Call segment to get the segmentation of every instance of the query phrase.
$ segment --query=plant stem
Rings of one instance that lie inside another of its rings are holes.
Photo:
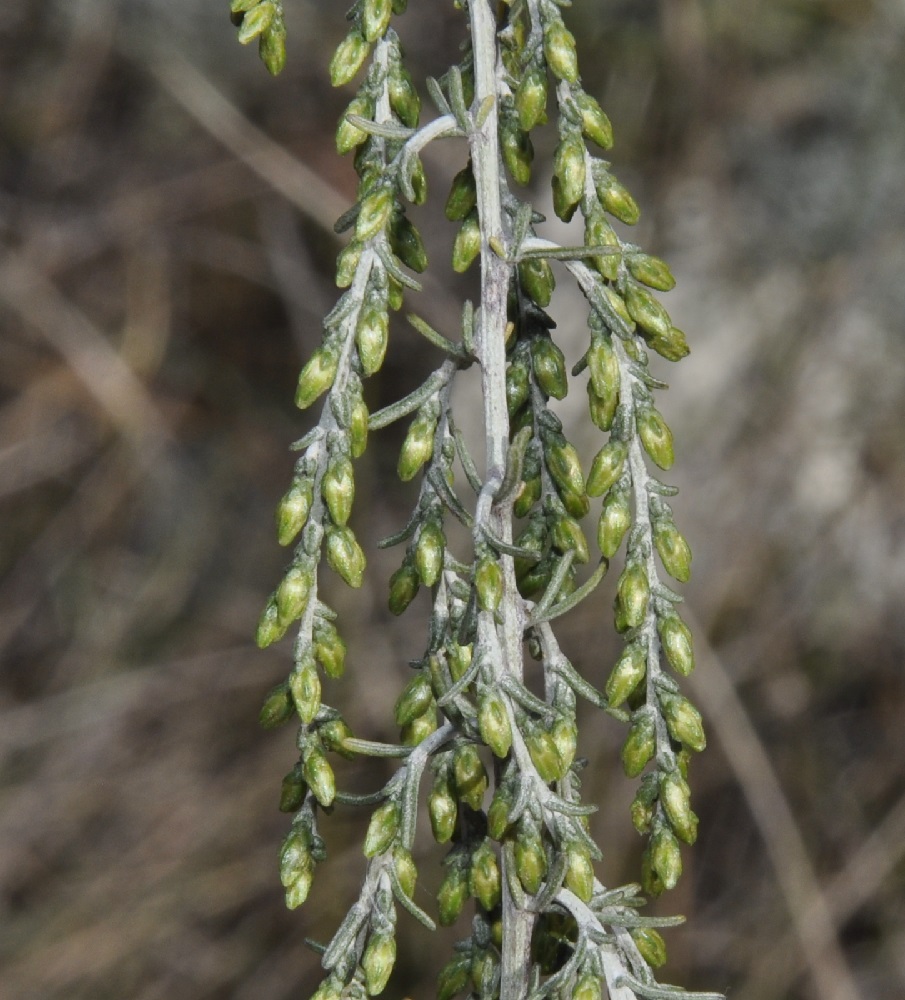
[[[475,74],[475,109],[488,109],[480,128],[472,130],[469,137],[482,241],[481,260],[481,304],[475,343],[482,372],[482,389],[486,436],[486,475],[476,511],[476,539],[483,524],[505,543],[512,543],[511,498],[495,504],[493,499],[503,480],[509,441],[509,425],[505,383],[506,367],[505,338],[510,265],[491,248],[491,239],[498,246],[507,243],[502,211],[497,95],[497,45],[495,20],[488,0],[470,0],[469,11]],[[517,905],[508,889],[510,878],[503,871],[503,932],[500,1000],[522,1000],[528,993],[533,914]],[[502,556],[504,587],[500,609],[500,646],[503,656],[502,668],[522,679],[521,649],[524,611],[516,587],[512,557]],[[490,621],[481,625],[492,627],[492,615]],[[504,853],[504,868],[509,864]]]

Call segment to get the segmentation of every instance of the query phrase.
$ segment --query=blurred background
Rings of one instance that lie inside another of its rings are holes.
[[[280,1000],[310,995],[320,978],[305,936],[327,940],[358,890],[363,816],[341,809],[323,823],[331,852],[302,911],[284,910],[275,857],[290,820],[276,810],[281,776],[294,764],[293,732],[262,733],[255,719],[264,694],[288,669],[288,642],[261,654],[250,642],[258,614],[288,558],[276,544],[272,513],[292,474],[290,443],[311,425],[291,404],[298,369],[320,338],[319,319],[334,301],[332,224],[355,192],[351,164],[333,154],[334,123],[351,95],[325,87],[326,64],[343,31],[344,4],[288,0],[289,67],[276,82],[234,38],[225,0],[18,0],[0,16],[0,974],[3,1000]],[[685,590],[699,654],[692,695],[705,713],[711,745],[691,776],[702,832],[678,889],[654,908],[690,918],[670,934],[666,981],[727,991],[734,1000],[885,1000],[905,996],[905,614],[905,338],[905,6],[894,0],[611,0],[570,9],[588,89],[599,97],[617,130],[613,166],[643,207],[636,241],[669,260],[680,284],[666,302],[693,347],[687,362],[657,369],[673,386],[661,406],[677,437],[675,513],[695,552],[694,579]],[[361,736],[392,740],[391,706],[424,642],[424,603],[392,622],[385,608],[386,581],[401,555],[374,551],[362,593],[325,582],[350,646],[348,674],[325,692]],[[609,885],[637,877],[640,845],[626,814],[635,787],[619,771],[620,724],[590,710],[582,715],[587,797],[603,805],[594,825],[606,853],[598,873]],[[471,282],[445,280],[453,232],[436,214],[464,152],[454,143],[429,150],[430,204],[416,214],[432,254],[433,285],[410,305],[451,336]],[[368,546],[403,524],[416,493],[393,479],[400,430],[376,434],[359,467],[354,527]],[[441,72],[456,55],[463,20],[452,4],[415,0],[398,24],[416,79]],[[562,646],[588,678],[601,685],[616,654],[610,582],[562,625]],[[386,996],[430,998],[446,947],[401,913],[399,968]],[[400,323],[383,373],[366,388],[372,409],[408,392],[437,361],[426,344]],[[562,274],[553,310],[570,361],[586,335],[585,310]],[[422,830],[418,902],[429,909],[441,856]],[[381,769],[350,763],[338,771],[345,788],[377,788]],[[581,417],[583,392],[574,390],[560,411],[574,429]],[[572,432],[588,459],[598,445],[587,430]],[[548,179],[539,168],[534,187],[544,205]]]

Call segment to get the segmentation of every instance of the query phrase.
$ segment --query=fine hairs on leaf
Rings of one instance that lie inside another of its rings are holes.
[[[323,979],[310,994],[317,1000],[379,995],[391,980],[398,936],[458,924],[464,934],[439,973],[437,1000],[712,998],[658,982],[653,971],[667,960],[660,928],[677,921],[638,914],[647,897],[672,889],[681,877],[683,848],[698,836],[688,780],[688,760],[706,744],[701,715],[680,688],[695,664],[691,633],[677,610],[682,599],[665,580],[688,581],[692,555],[665,499],[676,491],[657,477],[674,463],[673,435],[658,407],[663,383],[648,371],[651,353],[677,363],[690,349],[658,297],[675,284],[667,264],[621,237],[613,225],[633,226],[640,208],[604,157],[614,140],[608,117],[581,82],[576,46],[562,0],[459,0],[462,60],[438,78],[415,81],[405,63],[397,16],[429,0],[356,0],[348,14],[348,32],[328,62],[331,84],[355,91],[335,131],[337,152],[352,157],[358,180],[356,201],[336,224],[349,237],[335,264],[339,300],[323,321],[322,341],[301,370],[295,403],[316,414],[298,442],[295,475],[277,510],[278,541],[294,552],[289,568],[266,603],[256,634],[262,649],[294,631],[296,660],[288,678],[268,695],[260,719],[268,728],[295,718],[299,758],[284,782],[279,806],[294,817],[280,853],[279,873],[290,909],[303,905],[328,848],[318,828],[321,814],[337,808],[365,811],[361,892],[321,953]],[[388,582],[388,610],[402,616],[423,587],[431,596],[422,649],[395,704],[396,745],[354,736],[339,711],[322,700],[346,667],[345,624],[321,599],[320,580],[329,569],[355,589],[370,571],[356,535],[355,464],[377,432],[396,420],[406,424],[396,472],[412,488],[412,517],[381,546],[398,546],[400,564]],[[581,800],[576,705],[579,695],[602,711],[601,724],[625,727],[621,764],[638,787],[627,819],[644,839],[639,885],[605,889],[593,867],[602,855],[587,826],[595,805]],[[460,342],[418,317],[418,280],[429,259],[408,207],[429,201],[421,151],[439,141],[460,167],[442,204],[452,243],[452,271],[480,271],[480,303],[463,305]],[[614,623],[625,644],[601,688],[561,651],[552,623],[611,585]],[[419,334],[438,352],[437,367],[420,388],[371,415],[363,398],[363,380],[378,376],[388,353]],[[536,168],[532,133],[541,127],[558,137],[552,161],[552,201],[558,218],[583,224],[584,244],[560,247],[544,235],[544,221],[525,189]],[[231,0],[231,13],[242,44],[257,40],[264,66],[276,75],[285,63],[284,10],[281,0]],[[575,281],[587,300],[586,346],[580,362],[568,373],[550,309],[557,276]],[[486,459],[475,463],[452,408],[455,380],[471,364],[479,366]],[[445,870],[433,912],[414,902],[416,817],[425,806]],[[336,789],[336,757],[381,757],[397,770],[374,794],[356,795]],[[587,392],[589,421],[602,435],[594,455],[581,455],[551,405],[571,391]],[[471,535],[466,551],[450,551],[446,534],[451,516]],[[542,695],[525,686],[526,651],[542,673]],[[597,555],[584,531],[593,515]],[[437,114],[422,109],[421,93],[428,94]],[[409,326],[390,318],[404,310]]]

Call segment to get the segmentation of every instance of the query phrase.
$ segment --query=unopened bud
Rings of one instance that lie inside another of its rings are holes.
[[[436,420],[432,414],[421,410],[410,426],[403,444],[397,466],[397,471],[400,479],[404,482],[410,481],[433,454],[434,440],[434,435],[436,428]]]
[[[307,656],[291,674],[289,680],[293,700],[302,723],[310,724],[316,716],[321,704],[321,685],[313,658]]]
[[[525,742],[532,760],[539,775],[544,782],[549,783],[559,779],[565,772],[562,759],[551,734],[542,729],[537,729],[525,738]]]
[[[634,254],[626,258],[628,269],[634,278],[649,287],[659,291],[668,291],[675,287],[675,279],[666,263],[657,257],[645,254]]]
[[[584,194],[586,170],[586,150],[584,144],[577,135],[572,134],[563,139],[558,145],[554,154],[553,173],[559,187],[559,194],[564,211],[557,211],[561,219],[568,214],[568,210],[579,203]]]
[[[640,217],[640,211],[636,202],[627,189],[610,174],[605,173],[597,179],[597,194],[604,208],[612,215],[627,225],[634,225]]]
[[[578,564],[586,564],[590,559],[587,541],[581,528],[576,519],[566,516],[561,516],[554,523],[552,533],[552,541],[554,546],[559,552],[564,553],[571,551],[575,553],[574,562]]]
[[[421,102],[410,73],[404,67],[396,65],[388,78],[388,90],[391,108],[403,124],[409,128],[416,128],[419,121]]]
[[[691,845],[697,840],[698,818],[690,806],[690,788],[679,772],[676,770],[663,773],[660,780],[660,799],[667,817],[676,835],[685,843]]]
[[[645,571],[641,563],[632,563],[623,570],[617,585],[617,603],[628,627],[632,629],[641,625],[647,613],[650,594],[650,585]]]
[[[586,217],[585,226],[585,246],[604,246],[618,248],[620,244],[617,236],[601,211],[595,210]],[[619,253],[612,253],[592,257],[594,266],[602,276],[614,282],[618,276],[620,257]]]
[[[276,516],[279,544],[286,547],[293,541],[307,521],[312,498],[312,486],[310,480],[305,479],[293,485],[291,489],[284,495],[277,508]]]
[[[365,985],[368,993],[371,997],[380,994],[386,986],[395,963],[396,955],[396,944],[395,937],[391,934],[375,934],[370,938],[361,961],[361,966],[365,976]]]
[[[289,623],[281,623],[275,599],[271,598],[263,611],[258,623],[256,633],[256,643],[262,650],[282,638],[286,631]]]
[[[555,76],[570,83],[575,83],[578,79],[578,65],[576,48],[574,36],[564,25],[561,20],[557,20],[549,25],[544,35],[544,51],[547,63]]]
[[[546,74],[541,68],[532,68],[523,75],[515,94],[514,101],[520,124],[522,129],[527,132],[546,119],[547,83]]]
[[[676,838],[669,828],[664,825],[654,831],[650,844],[650,861],[651,867],[667,890],[674,888],[682,872],[682,862],[679,844]]]
[[[332,625],[325,625],[315,630],[315,645],[314,652],[317,659],[323,667],[326,674],[333,679],[338,679],[343,675],[345,665],[346,645],[336,630]]]
[[[492,910],[500,903],[502,886],[500,869],[496,854],[489,842],[485,840],[472,856],[469,877],[469,891],[487,912]]]
[[[370,46],[364,36],[358,30],[353,30],[338,46],[331,60],[329,70],[331,84],[335,87],[341,86],[347,83],[357,74],[368,54]]]
[[[288,910],[292,910],[296,909],[306,901],[313,881],[313,874],[310,870],[299,873],[291,884],[286,888],[285,895],[285,904]]]
[[[393,851],[393,859],[397,877],[404,894],[410,899],[413,898],[417,876],[417,869],[410,851],[398,845]]]
[[[691,550],[686,541],[671,520],[662,519],[654,523],[654,539],[655,545],[665,569],[673,577],[680,582],[687,582],[690,577]]]
[[[487,810],[488,832],[494,840],[501,841],[510,824],[510,815],[514,801],[512,787],[507,784],[501,784],[494,793],[488,812]]]
[[[628,452],[626,442],[616,439],[611,439],[597,454],[592,463],[587,482],[586,491],[589,496],[599,496],[605,493],[618,481],[622,474]]]
[[[318,750],[312,750],[306,755],[303,766],[303,774],[310,789],[321,806],[327,809],[332,803],[335,796],[335,778],[332,770],[325,756]]]
[[[285,723],[292,717],[293,709],[293,703],[289,689],[288,684],[282,683],[273,689],[266,698],[259,714],[259,724],[266,729],[274,729]]]
[[[366,405],[360,397],[354,404],[350,415],[349,432],[350,451],[353,458],[358,458],[365,452],[367,443],[369,413]]]
[[[467,870],[462,864],[454,864],[449,867],[438,891],[438,915],[441,926],[451,926],[458,918],[462,911],[469,892],[469,882]]]
[[[585,494],[585,484],[578,454],[574,446],[564,440],[551,443],[545,449],[545,457],[548,470],[556,483],[564,492],[569,492],[581,496]],[[577,513],[572,516],[583,516]]]
[[[495,755],[500,758],[506,757],[512,744],[512,734],[508,715],[502,697],[491,688],[485,688],[480,696],[478,706],[478,724],[481,737]]]
[[[306,409],[324,392],[332,386],[338,368],[338,357],[335,351],[325,346],[317,349],[301,371],[294,402],[301,409]]]
[[[501,151],[504,163],[516,183],[524,185],[529,183],[531,176],[531,166],[534,156],[534,148],[528,133],[520,129],[513,120],[508,123],[504,121],[500,130]]]
[[[418,572],[412,564],[407,561],[393,573],[390,579],[389,602],[389,610],[395,615],[401,615],[415,597],[419,588],[419,579]]]
[[[368,133],[350,121],[348,116],[355,116],[366,119],[370,119],[374,110],[371,101],[365,97],[359,96],[351,101],[344,112],[338,124],[335,136],[335,142],[337,153],[342,156],[350,152],[367,141]]]
[[[487,554],[481,558],[475,571],[475,589],[481,610],[493,612],[498,608],[502,597],[503,589],[503,575],[499,563],[492,555]]]
[[[352,531],[347,527],[332,527],[327,529],[326,536],[326,551],[328,563],[333,570],[350,586],[356,589],[362,585],[365,566],[365,557]]]
[[[425,713],[434,704],[434,696],[429,681],[423,673],[419,672],[408,683],[396,701],[394,712],[395,719],[397,726],[403,726]]]
[[[390,241],[392,250],[406,266],[419,273],[425,271],[428,261],[427,254],[419,231],[405,215],[400,215],[393,226],[390,235]]]
[[[572,842],[567,847],[567,866],[565,880],[565,886],[573,892],[585,903],[589,903],[593,895],[594,887],[594,872],[589,850],[585,845],[578,842]]]
[[[354,474],[351,460],[346,456],[342,455],[336,457],[330,461],[321,483],[321,491],[331,518],[335,524],[342,526],[346,524],[350,515],[354,498]]]
[[[664,700],[663,707],[668,729],[672,738],[694,751],[701,752],[706,746],[706,737],[704,731],[700,712],[686,698],[679,696],[670,696]]]
[[[452,265],[454,270],[459,273],[464,273],[478,256],[481,249],[481,232],[477,214],[473,210],[464,220],[454,240],[452,256]]]
[[[653,968],[658,968],[664,964],[667,958],[666,945],[662,936],[654,927],[636,927],[629,932],[638,950],[646,962]]]
[[[245,12],[237,33],[237,40],[244,45],[249,43],[268,30],[276,14],[276,8],[270,0],[264,0]]]
[[[591,973],[583,973],[576,982],[575,986],[571,994],[571,1000],[601,1000],[602,994],[602,984],[599,977]]]
[[[613,146],[613,130],[610,121],[596,100],[585,92],[581,92],[576,98],[576,102],[581,118],[582,131],[585,136],[601,148],[607,150]]]
[[[539,306],[543,308],[549,305],[555,285],[555,279],[551,268],[548,262],[541,258],[527,258],[518,264],[518,274],[521,285],[526,294]],[[550,342],[548,338],[542,338],[533,343]]]
[[[430,520],[422,526],[416,545],[414,558],[415,566],[421,581],[426,587],[432,587],[439,581],[443,568],[446,539],[441,527],[436,521]]]
[[[438,978],[437,1000],[451,1000],[464,990],[469,982],[470,977],[471,957],[469,952],[455,956],[441,971]]]
[[[279,811],[284,812],[294,812],[299,809],[304,800],[305,786],[300,770],[297,768],[286,774],[282,780],[279,804]]]
[[[387,350],[389,324],[387,311],[383,308],[373,306],[365,308],[361,311],[356,329],[356,345],[364,374],[369,377],[381,368]]]
[[[384,35],[389,24],[392,11],[391,0],[364,0],[361,11],[361,25],[363,34],[368,42],[372,43]]]
[[[454,763],[454,773],[456,792],[460,800],[475,810],[480,810],[488,784],[488,775],[476,748],[471,743],[461,747],[455,752]]]
[[[605,690],[609,707],[614,708],[620,706],[638,686],[644,678],[646,673],[646,658],[644,650],[638,643],[631,643],[626,647],[612,671],[607,681]]]
[[[668,661],[675,671],[682,676],[688,676],[693,670],[695,665],[691,633],[687,626],[678,615],[673,614],[659,620],[658,628],[661,644]]]
[[[464,219],[472,213],[476,206],[477,198],[474,174],[470,164],[457,173],[453,180],[445,208],[445,213],[448,220],[453,221],[459,221]]]
[[[438,843],[445,843],[450,840],[455,830],[457,815],[457,804],[445,781],[437,781],[434,786],[428,800],[428,810],[433,836]]]
[[[547,395],[557,399],[563,399],[567,393],[568,387],[564,355],[561,349],[548,337],[539,337],[534,340],[531,347],[532,361],[535,377],[540,387]],[[534,265],[536,261],[529,261],[524,263]]]
[[[389,187],[383,186],[362,200],[356,223],[356,239],[363,243],[380,233],[385,227],[390,217],[393,206],[393,196]]]
[[[690,350],[684,333],[676,327],[671,327],[665,335],[652,337],[648,341],[650,347],[667,360],[675,362],[680,360],[689,354]]]
[[[647,335],[663,337],[667,334],[671,326],[669,314],[659,301],[645,288],[637,284],[629,283],[626,289],[625,298],[627,308],[632,318]]]
[[[627,531],[631,524],[631,509],[626,495],[621,490],[611,490],[604,502],[598,524],[597,539],[601,553],[607,558],[611,558],[618,550]]]
[[[526,828],[522,825],[517,832],[514,847],[514,852],[516,872],[523,887],[528,894],[533,895],[539,891],[547,872],[547,859],[542,840],[538,831],[534,827]]]
[[[655,722],[647,712],[636,716],[633,720],[629,733],[622,749],[622,758],[624,771],[628,777],[637,777],[644,769],[655,753],[656,747],[656,741]]]
[[[398,828],[398,807],[394,801],[390,800],[381,805],[372,815],[365,837],[363,850],[365,857],[371,858],[385,852],[395,838]]]

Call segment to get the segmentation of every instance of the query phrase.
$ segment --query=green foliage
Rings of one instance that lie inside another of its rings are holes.
[[[674,464],[673,435],[653,401],[662,384],[648,369],[651,350],[674,362],[689,352],[657,295],[675,284],[667,264],[618,237],[611,220],[632,226],[640,214],[632,196],[586,142],[607,151],[614,140],[607,115],[581,85],[575,41],[553,0],[511,0],[492,17],[486,0],[462,2],[469,30],[461,63],[426,85],[438,116],[419,128],[421,104],[392,21],[407,5],[389,0],[358,0],[329,70],[335,87],[363,77],[336,134],[337,151],[352,154],[359,181],[356,204],[336,225],[352,234],[337,263],[337,286],[346,290],[324,320],[323,342],[301,372],[296,401],[303,410],[322,400],[319,422],[301,439],[294,483],[277,510],[279,542],[296,545],[292,565],[268,602],[257,631],[263,647],[297,624],[295,670],[266,701],[261,722],[277,726],[294,708],[299,720],[299,762],[284,780],[281,805],[296,815],[283,847],[280,870],[290,908],[303,903],[325,849],[317,831],[318,812],[359,800],[338,791],[328,755],[361,753],[402,759],[396,773],[376,796],[362,851],[368,860],[361,894],[322,955],[327,976],[316,997],[377,995],[386,987],[395,960],[398,905],[431,928],[435,922],[412,901],[416,874],[412,857],[420,784],[427,769],[434,775],[427,806],[434,839],[450,845],[436,911],[441,925],[455,924],[474,898],[471,930],[439,977],[438,996],[599,998],[603,989],[643,997],[691,996],[655,982],[651,968],[665,961],[665,947],[635,885],[608,891],[595,877],[593,861],[600,858],[580,795],[576,700],[583,696],[629,727],[621,755],[627,776],[642,779],[630,818],[646,840],[641,879],[647,893],[673,888],[683,870],[680,842],[692,844],[698,831],[686,775],[688,756],[706,745],[700,715],[663,666],[684,677],[695,665],[690,633],[675,610],[680,598],[662,581],[654,553],[674,580],[688,581],[692,556],[665,499],[676,492],[649,470]],[[338,712],[323,703],[319,670],[330,679],[343,671],[345,650],[332,611],[318,597],[322,560],[354,588],[362,583],[366,560],[354,534],[354,464],[372,431],[411,416],[397,466],[401,481],[420,480],[412,518],[387,544],[407,544],[389,587],[389,609],[403,615],[422,586],[430,591],[432,607],[424,653],[394,707],[401,742],[387,746],[353,738]],[[424,384],[402,400],[370,416],[362,399],[362,380],[379,374],[390,345],[390,321],[428,264],[423,243],[406,210],[428,194],[419,156],[429,141],[463,139],[470,154],[444,202],[446,218],[457,225],[451,267],[460,272],[481,260],[481,309],[465,303],[458,342],[412,316],[412,324],[446,356]],[[590,595],[625,541],[625,562],[615,587],[614,624],[626,644],[601,693],[576,672],[559,648],[550,622]],[[585,245],[561,248],[537,235],[543,218],[507,184],[527,184],[534,168],[531,132],[549,119],[559,136],[552,164],[554,209],[561,219],[584,218]],[[588,349],[570,377],[547,310],[554,296],[554,262],[559,260],[588,298]],[[476,361],[482,369],[488,465],[480,475],[454,420],[450,396],[457,375]],[[232,0],[241,42],[260,37],[262,58],[273,73],[282,65],[282,10],[272,0]],[[606,436],[584,477],[581,457],[548,401],[563,399],[586,370],[590,421]],[[584,582],[578,568],[592,560],[581,522],[595,497],[603,497],[596,534],[601,556]],[[444,525],[451,515],[473,532],[471,553],[450,553]],[[543,698],[523,685],[523,644],[544,670]],[[534,928],[533,940],[513,941],[507,928],[518,918]],[[459,495],[462,476],[478,495],[472,506]]]

